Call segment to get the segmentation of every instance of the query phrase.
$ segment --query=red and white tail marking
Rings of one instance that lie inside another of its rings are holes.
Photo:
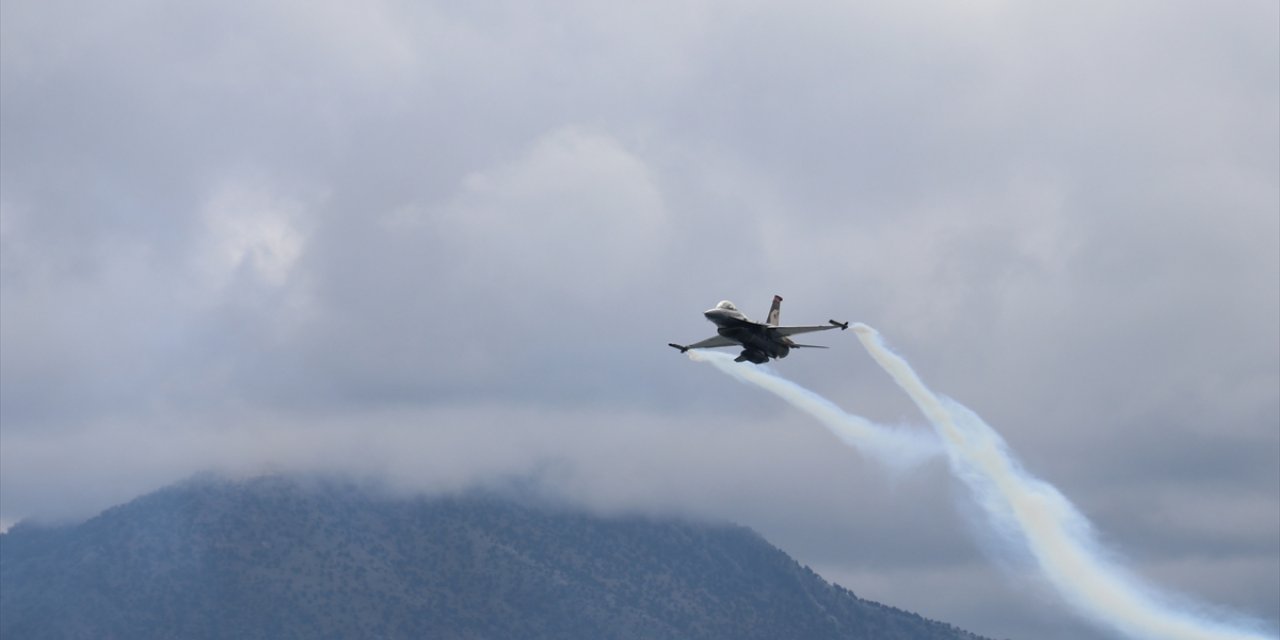
[[[775,295],[773,299],[771,308],[767,317],[766,324],[770,326],[775,326],[779,325],[780,307],[782,300],[782,296]]]

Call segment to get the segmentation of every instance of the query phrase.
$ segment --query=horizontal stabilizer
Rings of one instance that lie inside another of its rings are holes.
[[[826,349],[830,347],[818,345],[797,344],[787,345],[791,348],[813,348]]]

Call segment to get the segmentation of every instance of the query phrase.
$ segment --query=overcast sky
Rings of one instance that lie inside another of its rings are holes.
[[[853,592],[992,636],[1051,639],[1112,637],[1078,620],[1025,562],[1001,555],[942,462],[896,476],[847,449],[810,418],[664,346],[712,335],[700,312],[726,297],[761,319],[773,294],[784,295],[783,322],[861,321],[876,327],[936,390],[972,407],[1006,437],[1029,471],[1054,484],[1084,512],[1122,562],[1152,583],[1280,626],[1280,6],[1271,1],[995,2],[301,2],[0,0],[0,520],[84,517],[205,469],[244,474],[314,469],[375,475],[407,489],[435,491],[516,481],[603,511],[653,510],[740,522]],[[859,414],[909,430],[928,427],[849,333],[831,332],[810,341],[833,346],[779,360],[773,369]]]

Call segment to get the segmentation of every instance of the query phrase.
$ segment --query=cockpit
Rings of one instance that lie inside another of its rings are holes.
[[[723,300],[718,303],[715,308],[724,310],[733,311],[738,311],[737,307],[732,302],[727,300]]]

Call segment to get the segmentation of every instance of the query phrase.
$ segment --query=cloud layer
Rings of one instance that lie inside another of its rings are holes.
[[[410,490],[441,490],[520,477],[600,510],[652,509],[739,520],[854,591],[995,636],[1078,638],[1093,632],[1039,597],[1035,577],[992,571],[968,539],[945,537],[969,516],[952,508],[946,471],[932,466],[894,480],[856,466],[828,433],[782,404],[691,365],[662,345],[711,335],[698,313],[723,297],[762,317],[773,293],[785,296],[784,321],[862,320],[888,333],[932,384],[997,424],[1028,468],[1064,490],[1145,578],[1280,622],[1280,169],[1280,18],[1274,5],[940,3],[766,5],[716,2],[452,6],[412,3],[84,3],[2,0],[0,25],[0,518],[79,517],[200,470],[332,469],[386,477]],[[799,354],[776,365],[791,378],[882,424],[916,421],[911,407],[846,336],[831,336],[832,351]]]

